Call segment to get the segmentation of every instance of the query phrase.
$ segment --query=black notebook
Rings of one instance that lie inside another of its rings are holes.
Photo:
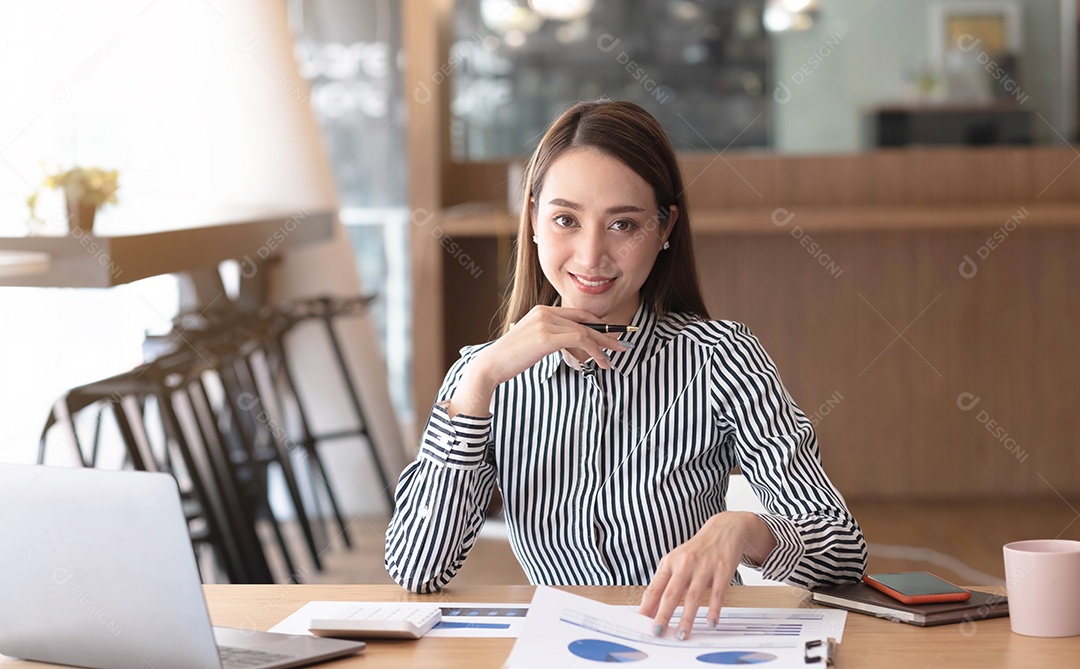
[[[813,602],[919,626],[928,626],[985,620],[1009,615],[1007,600],[1004,595],[989,594],[973,590],[968,601],[911,605],[902,603],[863,583],[817,588],[811,591]]]

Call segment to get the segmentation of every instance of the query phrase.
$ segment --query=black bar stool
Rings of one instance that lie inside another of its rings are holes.
[[[258,312],[226,308],[181,314],[174,323],[174,333],[153,339],[175,342],[181,340],[193,350],[215,361],[223,387],[223,393],[219,401],[227,408],[226,414],[230,419],[228,436],[232,447],[232,459],[236,466],[248,461],[265,467],[276,463],[280,468],[315,569],[322,570],[321,553],[316,544],[315,529],[321,530],[323,546],[329,547],[329,540],[320,522],[322,518],[318,482],[323,483],[340,526],[345,526],[317,449],[307,439],[293,440],[285,429],[284,395],[295,396],[292,372],[280,373],[285,365],[275,332],[283,321],[272,308]],[[311,496],[316,508],[314,519],[309,518],[291,457],[296,452],[306,460],[311,474]],[[301,413],[301,422],[306,430],[307,418]]]
[[[394,507],[394,487],[370,430],[370,423],[361,401],[360,393],[353,380],[344,351],[334,325],[337,319],[363,314],[375,299],[375,295],[363,295],[344,299],[325,296],[294,301],[280,306],[279,312],[285,323],[278,332],[278,346],[287,369],[289,364],[284,356],[287,334],[304,322],[316,321],[322,324],[356,419],[355,427],[322,434],[312,434],[310,424],[302,421],[304,442],[310,444],[313,451],[317,443],[350,437],[360,437],[367,445],[385,498],[391,511]],[[300,407],[300,413],[305,414],[298,394],[297,403]]]
[[[97,454],[85,455],[74,424],[77,414],[96,405],[99,409],[96,432],[104,412],[112,412],[123,441],[125,461],[136,469],[171,473],[178,480],[194,543],[205,543],[211,546],[217,563],[232,583],[269,583],[273,578],[251,519],[245,517],[231,486],[223,486],[223,463],[207,443],[206,414],[199,411],[199,400],[191,393],[207,366],[192,365],[191,361],[166,358],[121,374],[72,389],[54,405],[43,430],[39,448],[38,463],[45,463],[48,432],[57,425],[64,426],[80,465],[95,467]],[[165,442],[155,451],[148,434],[146,418],[151,403],[160,419]],[[183,421],[180,414],[186,410],[193,420]]]

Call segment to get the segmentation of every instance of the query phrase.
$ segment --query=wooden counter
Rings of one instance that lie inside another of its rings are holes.
[[[333,232],[334,213],[315,212],[306,214],[267,215],[249,219],[202,226],[137,234],[91,235],[77,231],[61,236],[0,237],[0,249],[48,253],[49,265],[47,271],[24,275],[2,277],[0,285],[13,286],[99,288],[114,286],[157,275],[213,268],[226,259],[260,262],[301,245],[331,239]]]

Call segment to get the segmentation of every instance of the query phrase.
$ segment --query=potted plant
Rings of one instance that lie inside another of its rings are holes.
[[[46,175],[44,185],[50,189],[63,189],[67,208],[67,220],[71,231],[78,229],[85,233],[91,232],[97,208],[107,203],[117,203],[118,171],[92,167],[82,167],[76,166],[70,169]],[[27,204],[30,210],[31,221],[37,224],[42,223],[35,210],[39,193],[35,192],[27,198]]]

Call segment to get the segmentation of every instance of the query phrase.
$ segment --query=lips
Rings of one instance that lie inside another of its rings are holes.
[[[589,294],[599,294],[607,291],[614,283],[614,278],[600,277],[589,277],[570,274],[575,287],[580,291]]]

